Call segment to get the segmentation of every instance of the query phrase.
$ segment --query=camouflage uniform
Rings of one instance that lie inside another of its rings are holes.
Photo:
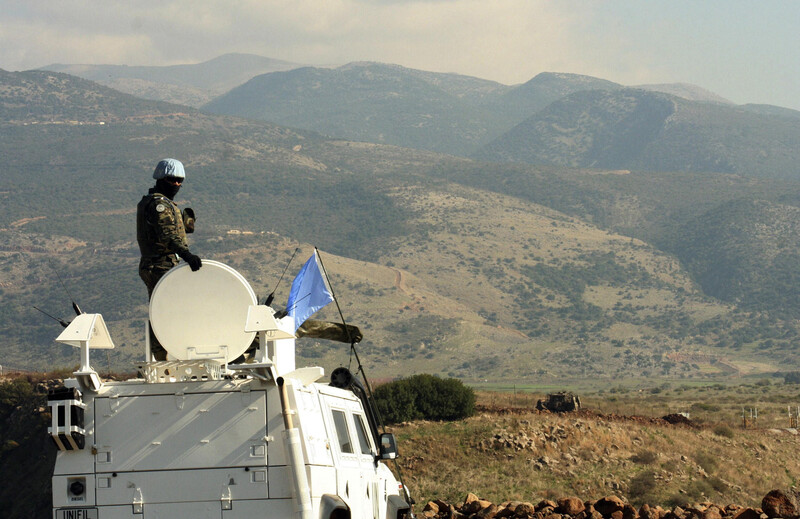
[[[179,263],[178,255],[189,253],[186,234],[193,231],[194,218],[188,218],[184,223],[184,215],[173,201],[151,188],[148,195],[144,196],[137,206],[137,239],[141,253],[141,258],[139,266],[139,275],[147,287],[150,297],[156,284],[164,274]]]

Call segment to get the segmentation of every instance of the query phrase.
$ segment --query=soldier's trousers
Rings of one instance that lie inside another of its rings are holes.
[[[163,275],[176,265],[178,262],[177,258],[167,256],[156,262],[151,262],[147,261],[143,258],[139,266],[139,273],[140,277],[144,282],[148,291],[148,300],[149,300],[156,285]],[[166,360],[167,353],[163,346],[162,346],[153,332],[150,326],[150,343],[151,353],[156,361],[161,361]]]

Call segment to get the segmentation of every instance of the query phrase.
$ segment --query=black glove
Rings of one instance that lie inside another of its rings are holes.
[[[200,257],[191,253],[187,251],[179,255],[181,258],[188,263],[192,271],[196,271],[200,269],[202,265],[202,262]]]

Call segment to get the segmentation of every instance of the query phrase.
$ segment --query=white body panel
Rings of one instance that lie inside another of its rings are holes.
[[[87,509],[100,519],[201,518],[294,518],[292,486],[281,437],[285,431],[277,387],[270,381],[245,379],[152,384],[141,380],[106,383],[96,394],[84,393],[86,448],[58,453],[53,480],[54,517],[69,517],[68,509]],[[337,496],[348,505],[353,519],[386,518],[386,500],[389,494],[398,495],[398,483],[384,464],[374,462],[377,451],[367,427],[366,448],[356,429],[367,423],[361,401],[350,391],[315,383],[304,385],[300,380],[288,379],[285,387],[302,443],[302,456],[310,490],[313,517],[320,517],[320,501],[324,495]],[[78,478],[85,484],[86,492],[78,498],[70,494],[68,486]],[[334,412],[347,424],[347,437],[334,425]]]

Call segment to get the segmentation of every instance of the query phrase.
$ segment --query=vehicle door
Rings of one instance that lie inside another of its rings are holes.
[[[371,511],[371,515],[367,514],[367,517],[376,519],[385,517],[387,481],[380,474],[377,469],[377,450],[363,410],[359,404],[358,409],[354,409],[350,414],[357,439],[357,450],[361,468],[361,472],[367,486],[367,497],[366,501]]]
[[[373,459],[372,455],[364,453],[365,448],[359,438],[358,428],[361,426],[355,421],[353,415],[361,410],[360,402],[326,395],[325,399],[330,415],[330,422],[333,426],[331,442],[336,453],[337,463],[337,490],[340,497],[347,503],[351,510],[351,518],[356,519],[376,519],[372,498],[374,491],[371,484],[370,470],[374,473],[374,469],[370,469],[365,461],[368,457],[371,465]]]

